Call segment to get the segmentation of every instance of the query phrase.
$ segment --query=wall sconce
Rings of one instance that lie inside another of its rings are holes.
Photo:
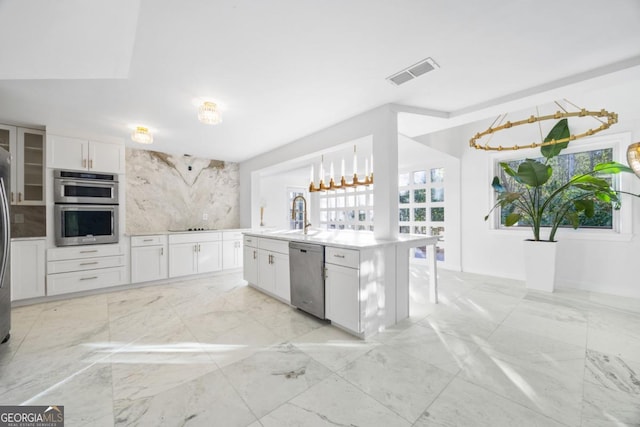
[[[632,144],[628,147],[627,152],[627,158],[629,166],[633,169],[634,173],[640,178],[640,142],[636,143]]]

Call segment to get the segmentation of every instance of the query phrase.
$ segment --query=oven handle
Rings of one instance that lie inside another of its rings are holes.
[[[114,187],[117,183],[117,181],[101,181],[85,180],[77,179],[79,180],[58,179],[59,184],[79,184],[77,183],[86,184],[90,184],[91,186],[108,187]]]

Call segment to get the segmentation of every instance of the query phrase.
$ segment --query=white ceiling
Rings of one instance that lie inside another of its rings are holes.
[[[76,130],[123,138],[134,147],[128,136],[135,125],[148,125],[154,134],[152,149],[239,162],[386,103],[395,103],[443,112],[449,117],[436,126],[428,120],[412,127],[400,121],[400,131],[411,136],[474,119],[493,107],[571,84],[573,94],[580,94],[580,84],[593,90],[594,77],[616,71],[623,72],[635,91],[640,68],[640,3],[636,0],[568,0],[560,2],[549,0],[422,1],[414,0],[264,0],[185,1],[165,0],[0,0],[0,121]],[[396,88],[384,78],[429,56],[435,58],[441,68]],[[223,124],[209,127],[196,121],[197,103],[206,98],[223,104]],[[617,90],[629,99],[629,91]]]

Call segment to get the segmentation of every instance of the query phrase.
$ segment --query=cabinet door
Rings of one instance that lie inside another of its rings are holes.
[[[48,135],[47,166],[53,168],[60,169],[83,170],[87,170],[88,166],[88,141],[80,139],[53,135]]]
[[[45,193],[44,189],[45,177],[45,131],[22,128],[18,128],[17,151],[17,203],[25,205],[44,205],[45,201]]]
[[[26,241],[15,241],[11,243],[11,292],[12,301],[29,298],[40,297],[45,295],[45,240],[30,240]]]
[[[258,249],[251,247],[244,247],[243,252],[243,279],[252,284],[258,286]]]
[[[351,268],[330,264],[326,264],[325,295],[325,305],[326,317],[335,323],[352,331],[357,332],[361,332],[360,327],[359,279],[359,270]]]
[[[179,244],[171,244],[169,247],[170,254],[169,259],[169,277],[177,277],[186,275],[197,274],[197,245],[194,243],[181,243]]]
[[[275,271],[275,295],[288,302],[291,302],[290,287],[290,280],[289,257],[287,254],[273,253],[272,256],[272,265]]]
[[[221,250],[221,241],[216,241],[214,242],[204,242],[196,244],[198,248],[197,257],[197,273],[204,273],[218,271],[222,269]]]
[[[242,245],[242,240],[230,240],[228,241],[223,241],[223,263],[223,269],[231,269],[238,268],[242,267],[243,256]]]
[[[275,270],[273,262],[273,253],[262,250],[258,250],[258,281],[257,286],[262,289],[273,294],[276,294],[275,277]]]
[[[94,141],[89,141],[89,149],[88,162],[89,170],[100,172],[124,173],[124,147],[117,144],[105,143]]]
[[[17,149],[17,127],[0,124],[0,147],[12,154],[11,164],[10,189],[10,194],[9,196],[11,205],[17,203],[17,161],[16,157]]]
[[[167,279],[167,261],[164,246],[144,246],[131,248],[131,279],[132,283],[136,283],[149,281]]]

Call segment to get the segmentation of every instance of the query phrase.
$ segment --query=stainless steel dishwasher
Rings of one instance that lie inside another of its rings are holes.
[[[296,307],[321,319],[325,319],[325,309],[324,246],[320,245],[296,242],[289,242],[289,249],[290,273],[291,295],[291,304]]]

